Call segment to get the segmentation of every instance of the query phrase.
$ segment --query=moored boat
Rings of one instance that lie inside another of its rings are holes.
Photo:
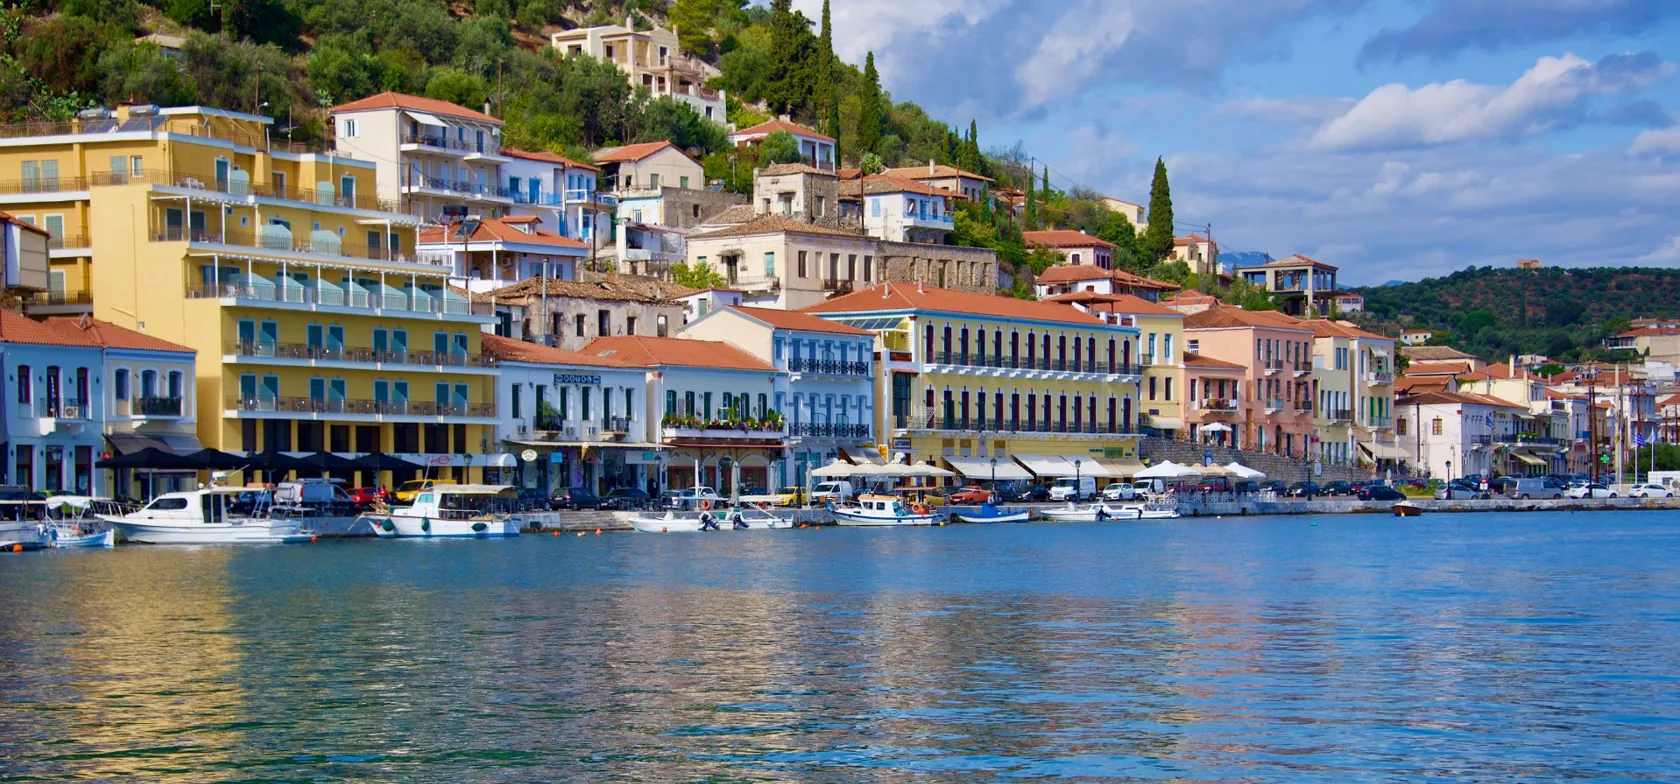
[[[1391,508],[1394,516],[1399,517],[1414,517],[1422,514],[1422,508],[1415,503],[1410,501],[1401,501],[1393,504]]]
[[[314,539],[314,533],[304,530],[299,519],[271,519],[262,505],[249,506],[240,497],[251,493],[247,488],[213,486],[196,490],[163,494],[139,510],[122,515],[100,514],[96,516],[119,530],[127,541],[154,544],[265,544],[306,542]]]
[[[1137,505],[1129,506],[1111,506],[1106,503],[1097,503],[1082,508],[1071,502],[1065,507],[1042,510],[1041,515],[1055,522],[1094,522],[1102,520],[1141,519],[1142,507]]]
[[[118,515],[123,513],[123,509],[111,499],[82,496],[61,495],[50,497],[44,501],[47,511],[46,531],[52,547],[59,549],[88,548],[109,548],[115,545],[115,529],[98,518],[99,513]]]
[[[1008,512],[990,503],[983,503],[977,511],[960,511],[953,514],[955,518],[963,522],[972,523],[1012,523],[1027,522],[1031,513],[1025,509],[1015,512]]]
[[[856,506],[836,507],[831,510],[837,524],[844,526],[899,526],[932,525],[939,521],[939,515],[923,507],[917,509],[907,506],[898,496],[866,494],[858,497]]]
[[[783,529],[792,528],[792,522],[774,515],[764,510],[738,509],[717,512],[705,511],[695,516],[679,516],[668,510],[663,516],[647,515],[638,515],[630,519],[631,527],[636,531],[654,533],[689,533],[710,530],[718,531]]]
[[[379,538],[505,538],[519,536],[519,523],[511,514],[518,497],[517,488],[509,485],[464,485],[438,485],[419,491],[411,505],[392,509],[387,512],[361,516],[356,523],[367,522]]]

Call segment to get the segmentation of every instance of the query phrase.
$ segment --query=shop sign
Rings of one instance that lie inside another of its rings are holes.
[[[557,385],[574,384],[578,385],[597,386],[601,385],[603,378],[599,375],[577,374],[568,374],[556,373],[553,377],[553,383]]]
[[[538,453],[533,449],[527,448],[520,453],[521,460],[528,462],[534,462],[538,457]]]

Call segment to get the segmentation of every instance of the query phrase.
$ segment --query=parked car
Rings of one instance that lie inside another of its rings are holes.
[[[456,484],[453,482],[428,479],[408,481],[399,486],[395,494],[396,500],[403,504],[412,504],[417,494],[422,491],[441,485]]]
[[[1260,485],[1256,481],[1250,480],[1240,480],[1232,484],[1232,489],[1234,493],[1240,496],[1245,495],[1250,495],[1258,493],[1260,489]]]
[[[1301,481],[1290,485],[1285,493],[1286,496],[1297,498],[1313,498],[1319,496],[1326,495],[1320,486],[1313,482],[1305,481]]]
[[[646,505],[650,498],[644,490],[632,487],[620,487],[612,490],[600,498],[597,504],[597,509],[626,511],[638,509]]]
[[[1070,500],[1082,501],[1096,497],[1097,492],[1096,478],[1088,476],[1080,477],[1064,477],[1057,479],[1050,489],[1049,494],[1050,501],[1059,502]]]
[[[591,491],[583,487],[570,487],[559,490],[549,498],[549,506],[551,510],[569,509],[574,511],[597,508],[599,498]]]
[[[360,509],[364,510],[370,508],[381,501],[390,502],[390,493],[381,487],[359,487],[352,488],[347,491],[351,501]]]
[[[1629,497],[1642,498],[1669,498],[1674,495],[1668,488],[1660,484],[1652,483],[1641,483],[1630,487]]]
[[[838,504],[850,500],[855,494],[855,488],[849,480],[827,480],[816,485],[811,492],[810,497],[813,504],[821,505],[831,502]]]
[[[1436,500],[1474,500],[1490,498],[1490,494],[1470,485],[1460,482],[1453,482],[1440,486],[1435,492],[1434,496]]]
[[[1564,489],[1558,487],[1548,479],[1540,477],[1507,477],[1498,480],[1501,494],[1513,499],[1558,499],[1564,497]]]
[[[702,486],[672,491],[672,506],[677,509],[690,510],[699,508],[702,504],[709,502],[714,508],[724,504],[726,500],[720,496],[714,488]]]
[[[1572,487],[1567,494],[1567,498],[1580,499],[1586,498],[1595,499],[1612,499],[1617,497],[1616,493],[1604,484],[1596,483],[1590,483],[1576,487]]]
[[[344,489],[334,480],[318,478],[306,478],[279,483],[274,492],[273,502],[275,506],[293,509],[306,509],[318,514],[333,516],[349,514],[357,507]]]
[[[682,491],[676,490],[666,490],[660,494],[658,506],[662,509],[680,509],[682,502]]]
[[[1049,486],[1041,484],[1029,483],[1019,487],[1009,500],[1020,503],[1045,502],[1049,500]]]
[[[547,510],[549,506],[549,494],[545,489],[534,487],[530,488],[521,488],[518,492],[515,504],[518,509],[525,511]]]
[[[1286,494],[1289,489],[1289,485],[1285,482],[1281,480],[1271,480],[1261,483],[1260,489],[1272,491],[1279,494]]]
[[[990,502],[994,499],[992,491],[975,484],[962,487],[950,493],[949,500],[951,504],[976,505]]]
[[[1355,494],[1355,490],[1349,482],[1340,480],[1335,480],[1324,484],[1321,488],[1322,494],[1326,496],[1350,496]]]
[[[907,504],[913,502],[918,502],[930,507],[936,508],[946,505],[948,501],[942,488],[931,486],[913,486],[894,489],[905,499]]]
[[[778,493],[779,499],[775,502],[775,506],[786,507],[794,507],[803,506],[806,498],[806,491],[803,486],[791,485],[781,488]]]
[[[1136,496],[1136,492],[1132,484],[1127,482],[1112,482],[1102,489],[1102,498],[1106,501],[1126,501],[1133,500]]]
[[[1371,484],[1363,487],[1359,490],[1356,497],[1363,501],[1398,501],[1403,500],[1407,497],[1397,489],[1379,484]]]

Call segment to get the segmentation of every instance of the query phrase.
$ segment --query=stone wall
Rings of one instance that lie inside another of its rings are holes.
[[[749,199],[743,194],[719,191],[661,187],[663,226],[687,229],[696,228],[708,218],[732,206],[747,204]]]
[[[880,241],[877,262],[884,271],[887,280],[901,282],[921,282],[928,286],[988,294],[997,292],[998,261],[995,250],[958,246]]]

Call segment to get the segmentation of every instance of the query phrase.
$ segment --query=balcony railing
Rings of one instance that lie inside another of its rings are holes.
[[[1077,358],[1069,360],[1043,358],[1007,357],[990,354],[944,351],[934,352],[932,364],[999,369],[1016,369],[1128,375],[1140,372],[1140,367],[1118,363],[1085,362]]]
[[[399,212],[401,208],[397,202],[385,200],[366,194],[348,194],[335,191],[293,187],[271,183],[254,183],[224,176],[219,178],[212,173],[175,171],[163,169],[146,169],[140,172],[104,172],[92,174],[91,183],[96,186],[144,183],[196,190],[238,197],[257,197],[302,202],[317,206],[327,206],[385,212]],[[365,184],[372,186],[370,178]]]
[[[219,244],[280,252],[308,253],[346,258],[414,263],[414,259],[408,255],[388,248],[341,240],[315,240],[308,236],[293,236],[282,234],[260,234],[239,230],[215,231],[177,227],[168,227],[154,230],[151,237],[153,242],[188,242],[210,244]]]
[[[794,423],[789,426],[789,435],[794,437],[825,438],[865,439],[870,437],[870,428],[868,424],[830,424],[808,423]]]
[[[417,145],[442,150],[465,153],[484,152],[483,148],[474,141],[450,139],[443,135],[425,134],[410,134],[402,135],[401,143]]]
[[[1324,419],[1334,422],[1348,422],[1352,420],[1353,416],[1353,411],[1345,409],[1332,409],[1324,411]]]
[[[1382,371],[1374,371],[1366,374],[1366,382],[1376,384],[1392,384],[1394,381],[1394,376],[1392,372]]]
[[[1283,398],[1269,398],[1265,400],[1265,407],[1268,412],[1274,412],[1283,410],[1287,404]]]
[[[52,193],[87,190],[89,186],[89,178],[81,176],[54,176],[17,180],[0,180],[0,194],[48,194]]]
[[[833,292],[849,292],[853,290],[853,281],[849,280],[827,279],[823,283],[823,290]]]
[[[91,247],[91,237],[86,234],[75,234],[73,235],[55,235],[48,239],[48,250],[78,249]]]
[[[1238,401],[1234,399],[1207,398],[1193,402],[1193,408],[1204,411],[1217,412],[1235,412],[1238,407]]]
[[[1267,373],[1272,373],[1281,372],[1284,368],[1285,364],[1283,360],[1279,359],[1265,361],[1262,366]]]
[[[234,342],[226,344],[224,354],[243,357],[418,365],[423,366],[495,368],[499,366],[499,360],[493,356],[452,351],[412,350],[270,342]]]
[[[899,430],[914,429],[961,432],[984,431],[1011,433],[1076,433],[1133,435],[1138,428],[1118,422],[1076,422],[1072,420],[1058,421],[1050,419],[1016,418],[995,418],[989,414],[964,417],[960,410],[944,411],[931,411],[918,406],[907,414],[897,414],[893,416],[894,427]]]
[[[516,200],[520,194],[517,190],[501,186],[422,175],[418,177],[410,173],[404,175],[402,182],[404,187],[420,187],[448,191],[468,197]]]
[[[494,404],[462,404],[433,402],[269,396],[231,398],[228,402],[228,409],[245,412],[271,412],[286,413],[458,417],[489,418],[496,416]]]
[[[1368,415],[1366,418],[1368,427],[1383,429],[1392,427],[1392,417],[1384,415]]]
[[[35,292],[25,303],[32,306],[50,306],[89,305],[93,304],[93,294],[89,291],[48,291],[44,292]]]
[[[187,286],[188,299],[234,298],[269,302],[327,306],[386,311],[406,311],[418,313],[440,313],[454,315],[469,315],[472,311],[470,301],[439,296],[410,296],[406,294],[373,294],[361,289],[346,291],[301,287],[259,286],[226,283]]]
[[[69,397],[62,397],[56,400],[42,395],[36,399],[34,404],[35,416],[42,418],[54,418],[64,420],[84,420],[91,419],[92,413],[88,400]]]
[[[50,123],[35,122],[0,126],[0,138],[17,138],[43,136],[72,135],[90,136],[125,132],[166,133],[176,135],[218,139],[251,148],[301,152],[316,152],[324,149],[324,144],[286,143],[269,142],[264,137],[222,127],[207,127],[201,121],[157,115],[147,115],[121,120],[115,118],[77,119],[70,122]]]
[[[609,417],[603,417],[600,423],[601,432],[606,433],[621,434],[628,433],[630,428],[630,420],[626,417],[613,416]]]
[[[788,371],[792,373],[808,373],[812,374],[866,376],[870,375],[870,363],[862,361],[843,361],[828,359],[804,358],[797,357],[788,359]]]
[[[169,416],[178,417],[183,415],[183,398],[179,397],[157,396],[141,396],[133,399],[130,403],[130,414],[134,416]]]

